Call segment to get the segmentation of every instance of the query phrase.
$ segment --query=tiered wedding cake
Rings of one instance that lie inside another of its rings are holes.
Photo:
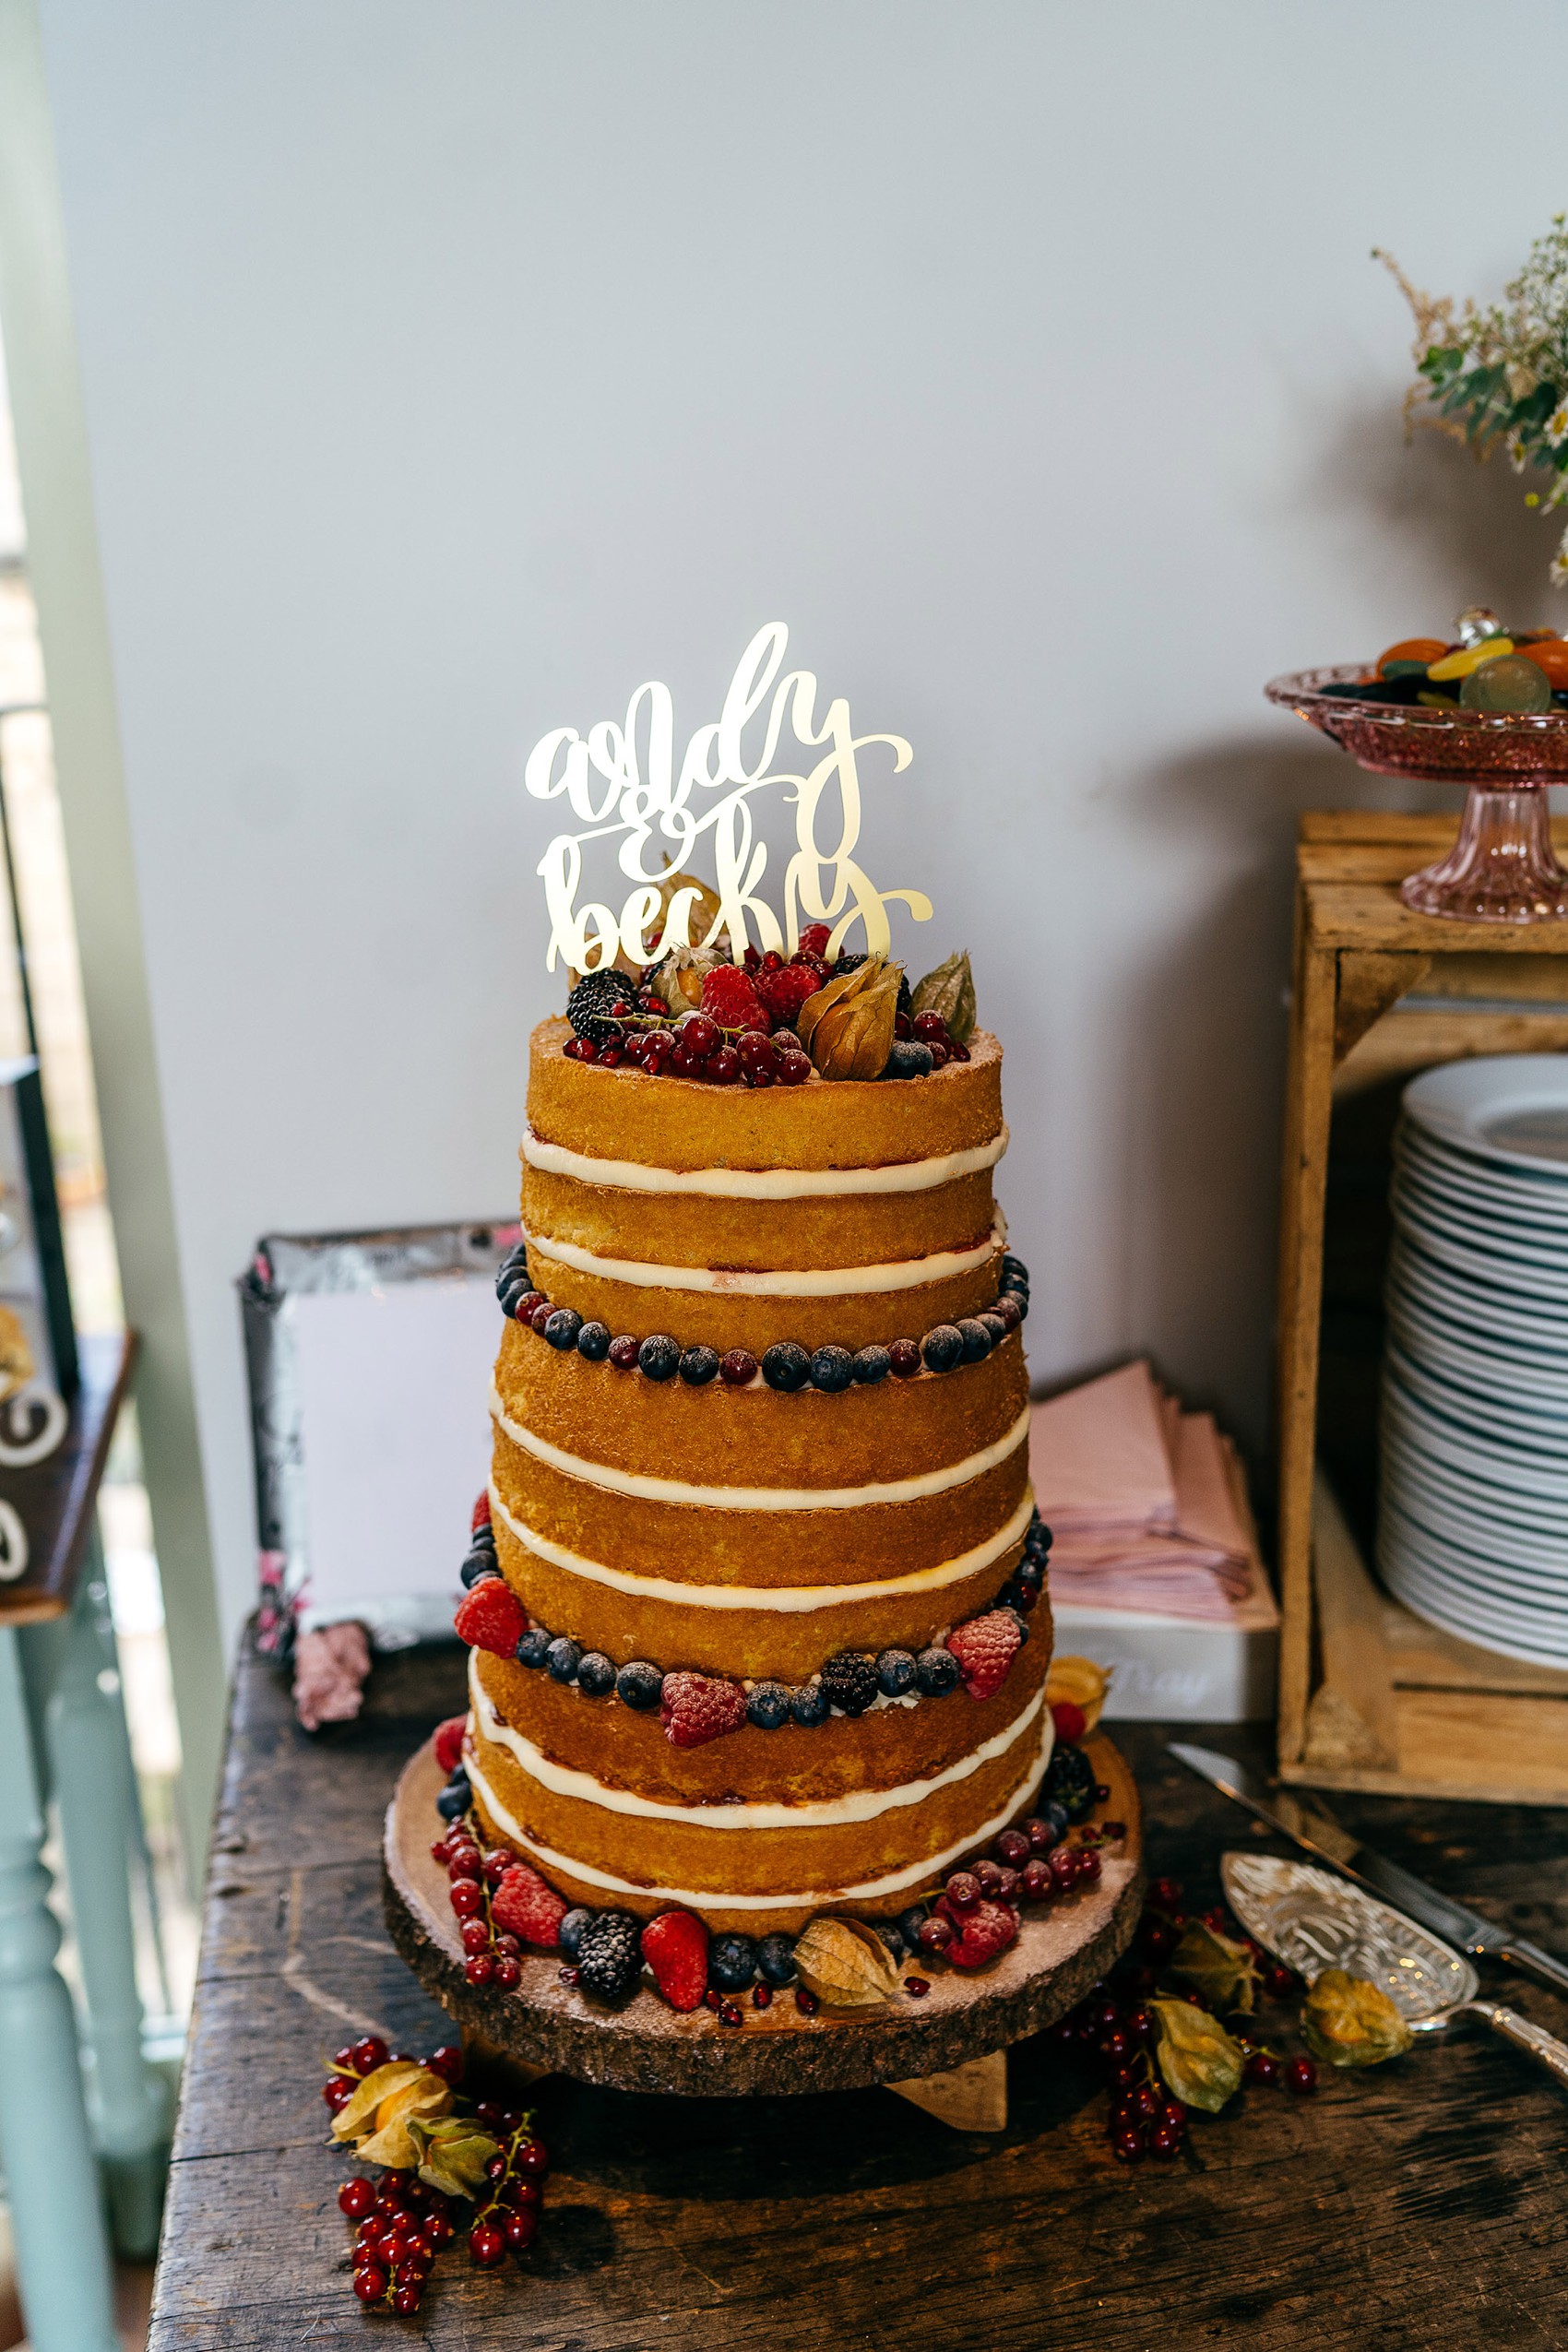
[[[777,1083],[726,1083],[734,1039],[686,1032],[694,1075],[612,1019],[614,980],[534,1031],[523,1157],[522,1242],[499,1284],[508,1318],[495,1371],[490,1523],[496,1562],[519,1610],[472,1649],[465,1769],[479,1823],[575,1905],[646,1916],[679,1905],[717,1930],[797,1930],[819,1912],[896,1915],[1028,1808],[1051,1752],[1050,1639],[1028,1479],[1027,1276],[1005,1253],[992,1176],[1004,1147],[999,1043],[980,1029],[932,1055],[902,1048],[904,1080],[835,1078],[782,1061],[796,1039],[774,1039]]]

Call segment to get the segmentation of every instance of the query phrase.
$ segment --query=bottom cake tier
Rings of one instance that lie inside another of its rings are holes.
[[[697,1912],[714,1932],[799,1931],[814,1915],[846,1906],[868,1915],[895,1915],[1030,1810],[1054,1744],[1044,1680],[1049,1643],[1023,1651],[1003,1689],[978,1704],[959,1693],[940,1705],[944,1732],[934,1752],[918,1708],[895,1702],[812,1730],[746,1731],[680,1755],[662,1740],[656,1720],[621,1716],[600,1766],[624,1776],[615,1782],[560,1759],[564,1742],[552,1733],[552,1696],[573,1711],[594,1703],[550,1687],[511,1662],[477,1650],[470,1654],[470,1710],[463,1757],[474,1809],[488,1838],[517,1851],[566,1899],[597,1909],[611,1905],[647,1917],[673,1904]],[[832,1745],[834,1794],[810,1794]],[[766,1756],[766,1772],[751,1770],[754,1749]],[[636,1771],[637,1747],[647,1743],[646,1770]]]

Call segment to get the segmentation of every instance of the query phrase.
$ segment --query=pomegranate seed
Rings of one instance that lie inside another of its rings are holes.
[[[816,2015],[820,2006],[819,1999],[803,1985],[796,1988],[795,2000],[798,2010],[807,2017]]]
[[[773,1995],[773,1989],[766,1980],[755,1983],[752,1991],[753,2006],[759,2010],[765,2010],[771,2005]]]
[[[905,1990],[911,1997],[918,1999],[924,1998],[930,1991],[929,1981],[919,1977],[910,1977],[905,1979]]]
[[[579,1981],[580,1972],[575,1966],[564,1966],[558,1970],[558,1980],[564,1986],[576,1986]]]

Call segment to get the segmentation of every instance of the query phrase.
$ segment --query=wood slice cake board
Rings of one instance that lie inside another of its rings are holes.
[[[962,2128],[1000,2128],[1005,2120],[1004,2060],[1005,2047],[1047,2026],[1071,2009],[1126,1949],[1140,1913],[1144,1880],[1138,1798],[1133,1777],[1110,1739],[1097,1734],[1084,1742],[1098,1777],[1111,1792],[1094,1816],[1125,1823],[1125,1841],[1103,1848],[1100,1880],[1040,1907],[1024,1907],[1020,1937],[995,1963],[974,1974],[922,1960],[913,1971],[928,1978],[931,1992],[920,2001],[904,1994],[873,2012],[802,2013],[788,1989],[760,2012],[742,1995],[743,2027],[726,2026],[710,2011],[677,2014],[647,1984],[620,2009],[603,2008],[559,1979],[560,1955],[530,1954],[516,1990],[469,1985],[446,1874],[429,1851],[442,1826],[434,1803],[445,1781],[428,1741],[405,1766],[386,1814],[384,1845],[384,1907],[392,1942],[421,1982],[474,2042],[533,2069],[622,2090],[710,2097],[796,2094],[886,2085]]]

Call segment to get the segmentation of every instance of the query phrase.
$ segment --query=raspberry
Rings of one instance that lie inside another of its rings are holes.
[[[474,1504],[470,1523],[470,1534],[477,1533],[481,1526],[489,1526],[492,1519],[491,1504],[488,1491],[481,1491]]]
[[[989,1698],[1002,1688],[1022,1638],[1017,1618],[1010,1610],[995,1610],[955,1627],[947,1637],[946,1647],[956,1657],[968,1696],[978,1701]]]
[[[755,987],[749,973],[732,965],[720,965],[704,976],[700,1008],[723,1029],[767,1028],[768,1022]]]
[[[831,929],[826,922],[809,924],[800,934],[798,954],[817,958],[825,957]]]
[[[1081,1707],[1072,1701],[1060,1701],[1051,1704],[1051,1709],[1056,1735],[1062,1740],[1075,1744],[1082,1740],[1087,1727],[1086,1717]]]
[[[1018,1917],[1008,1904],[981,1899],[974,1907],[951,1918],[956,1933],[942,1955],[950,1963],[964,1968],[977,1968],[995,1958],[1017,1939]]]
[[[707,1985],[708,1942],[707,1930],[700,1919],[689,1911],[675,1909],[659,1915],[641,1930],[640,1949],[665,2000],[678,2012],[689,2013],[702,2006]]]
[[[666,1736],[676,1748],[692,1748],[733,1732],[746,1721],[747,1695],[740,1684],[683,1670],[665,1675],[660,1696],[660,1721]]]
[[[450,1776],[460,1762],[463,1738],[467,1726],[467,1716],[457,1715],[445,1720],[437,1728],[434,1737],[434,1753],[436,1762],[443,1773]]]
[[[765,969],[756,976],[756,990],[774,1025],[792,1028],[804,1003],[818,992],[822,984],[815,970],[809,965],[790,964],[772,973]]]
[[[530,1943],[548,1950],[558,1947],[560,1924],[570,1907],[527,1864],[515,1863],[506,1868],[491,1897],[491,1918],[493,1924]]]
[[[502,1577],[490,1575],[477,1584],[467,1593],[455,1616],[455,1629],[461,1639],[469,1645],[509,1658],[529,1624],[526,1612]]]

